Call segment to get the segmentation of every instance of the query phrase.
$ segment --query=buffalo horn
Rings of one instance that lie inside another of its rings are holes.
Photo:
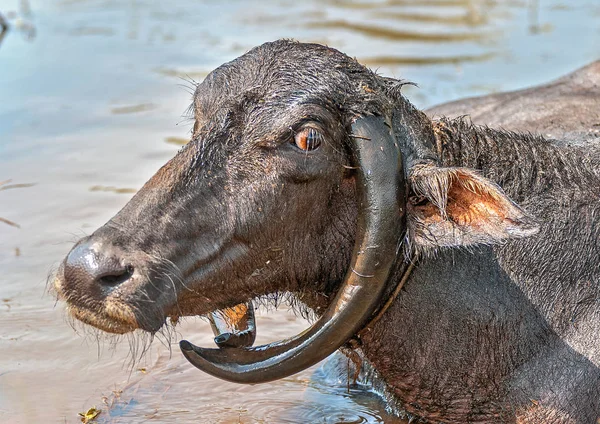
[[[198,347],[185,340],[180,341],[180,347],[185,357],[197,368],[222,379],[239,383],[261,383],[283,378],[301,371],[323,359],[338,349],[363,327],[379,305],[396,261],[400,241],[404,238],[406,194],[405,181],[400,151],[389,125],[380,117],[370,115],[355,119],[349,139],[354,163],[357,167],[356,180],[356,190],[359,210],[355,245],[350,267],[337,294],[322,316],[310,328],[296,336],[285,340],[251,348],[236,348],[210,349]]]

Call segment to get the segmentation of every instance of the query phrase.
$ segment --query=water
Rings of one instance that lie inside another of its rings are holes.
[[[46,294],[46,277],[80,236],[91,232],[118,211],[138,188],[176,151],[189,134],[191,123],[185,112],[190,102],[189,80],[201,80],[211,69],[260,43],[282,37],[326,43],[356,57],[383,74],[417,82],[420,88],[407,87],[406,94],[419,108],[461,97],[524,87],[550,80],[600,57],[600,1],[497,1],[475,0],[304,1],[244,2],[185,1],[171,2],[91,0],[35,1],[0,0],[0,11],[13,27],[0,43],[0,181],[14,180],[0,187],[0,216],[20,226],[0,224],[0,423],[78,422],[78,413],[95,406],[102,410],[99,421],[128,423],[152,420],[159,422],[269,423],[292,422],[393,422],[376,398],[367,392],[336,385],[314,369],[268,385],[240,386],[219,381],[195,370],[183,360],[175,344],[171,355],[166,341],[155,341],[142,360],[128,364],[129,341],[97,340],[97,333],[74,332],[64,317],[63,307]],[[309,324],[285,311],[259,314],[258,321],[259,343],[280,338],[299,332]],[[209,325],[191,318],[178,327],[179,335],[202,345],[211,345]]]

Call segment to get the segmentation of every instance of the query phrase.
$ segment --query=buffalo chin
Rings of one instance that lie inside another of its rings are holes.
[[[131,308],[122,304],[117,304],[111,302],[107,304],[102,312],[94,311],[73,305],[68,305],[68,310],[71,316],[87,324],[97,328],[103,331],[115,334],[122,334],[134,331],[140,327]]]
[[[86,324],[90,325],[103,331],[115,334],[124,334],[140,328],[132,308],[119,301],[111,300],[103,301],[101,308],[91,308],[78,306],[70,302],[68,297],[63,290],[63,283],[59,273],[55,278],[53,282],[53,289],[58,299],[66,300],[68,313],[74,318]]]

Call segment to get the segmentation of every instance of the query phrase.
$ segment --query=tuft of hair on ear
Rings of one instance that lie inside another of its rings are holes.
[[[476,171],[466,168],[446,168],[429,165],[417,165],[412,171],[409,178],[412,192],[408,204],[408,234],[411,245],[420,250],[429,250],[439,247],[457,247],[500,244],[510,239],[526,237],[536,234],[540,229],[536,220],[509,198],[497,184],[479,175]]]

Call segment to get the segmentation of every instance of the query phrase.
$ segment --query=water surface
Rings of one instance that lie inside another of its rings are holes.
[[[249,2],[104,0],[31,1],[28,8],[18,0],[0,0],[0,10],[12,27],[0,43],[0,181],[13,180],[0,186],[0,283],[0,423],[78,422],[78,413],[95,406],[102,410],[100,422],[181,422],[192,421],[221,423],[342,422],[393,422],[375,396],[363,390],[347,390],[313,369],[267,385],[241,386],[218,381],[195,370],[183,360],[175,344],[171,353],[168,344],[184,337],[207,346],[211,344],[209,325],[191,318],[178,327],[179,334],[153,342],[144,358],[131,365],[128,338],[116,342],[80,328],[76,334],[64,317],[63,306],[46,293],[46,278],[75,240],[97,228],[119,210],[143,183],[186,142],[192,124],[185,112],[190,102],[191,81],[200,81],[211,69],[262,42],[284,37],[325,43],[349,54],[383,74],[419,83],[419,88],[407,87],[406,94],[419,108],[461,97],[525,87],[557,77],[600,57],[600,3],[596,1],[499,1],[483,0],[295,1]],[[262,312],[258,318],[259,343],[295,334],[309,324],[284,310],[273,313]],[[144,345],[136,338],[132,348],[141,349]]]

